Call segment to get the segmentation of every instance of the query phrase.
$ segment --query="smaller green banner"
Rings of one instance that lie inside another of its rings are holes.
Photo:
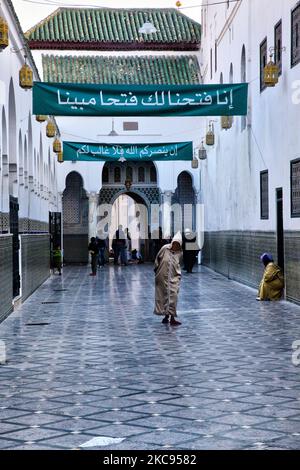
[[[115,144],[102,144],[71,142],[63,142],[63,157],[64,161],[151,161],[170,161],[174,160],[183,161],[193,159],[193,142],[188,142],[151,144],[125,144],[121,143]]]

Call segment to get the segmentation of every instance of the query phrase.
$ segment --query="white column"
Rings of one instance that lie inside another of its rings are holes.
[[[92,193],[88,193],[89,201],[89,238],[94,237],[96,237],[97,233],[97,218],[98,198],[98,193],[94,192],[90,192]]]
[[[205,215],[203,197],[202,190],[200,189],[201,190],[196,193],[196,221],[197,239],[200,249],[198,260],[199,264],[202,264],[202,251],[204,243],[205,219]],[[201,185],[200,183],[200,187],[201,189]]]
[[[170,238],[171,236],[171,214],[172,198],[173,194],[172,191],[164,191],[162,195],[162,224],[163,238]]]
[[[4,213],[8,213],[9,211],[9,173],[8,160],[8,156],[3,154],[2,157],[2,190],[1,194],[2,204],[2,212]]]

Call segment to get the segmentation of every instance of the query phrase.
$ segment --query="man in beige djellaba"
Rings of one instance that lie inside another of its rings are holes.
[[[165,317],[161,323],[176,326],[182,325],[176,318],[177,316],[177,311],[176,311],[178,295],[180,286],[181,276],[182,246],[182,237],[179,231],[174,237],[171,243],[163,246],[157,255],[155,262],[155,266],[154,270],[155,274],[155,305],[154,314]]]

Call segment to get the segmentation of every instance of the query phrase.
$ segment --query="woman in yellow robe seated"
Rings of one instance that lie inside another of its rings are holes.
[[[257,300],[262,301],[274,301],[281,300],[283,296],[284,288],[284,277],[281,268],[275,264],[272,255],[266,253],[260,257],[265,267],[263,278],[260,284],[258,296]]]

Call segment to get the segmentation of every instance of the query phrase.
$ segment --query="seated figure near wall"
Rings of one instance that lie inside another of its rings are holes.
[[[263,278],[260,284],[258,296],[257,301],[274,301],[281,300],[283,296],[285,282],[284,281],[284,277],[281,268],[275,264],[272,255],[266,253],[261,256],[261,260],[265,267]]]

